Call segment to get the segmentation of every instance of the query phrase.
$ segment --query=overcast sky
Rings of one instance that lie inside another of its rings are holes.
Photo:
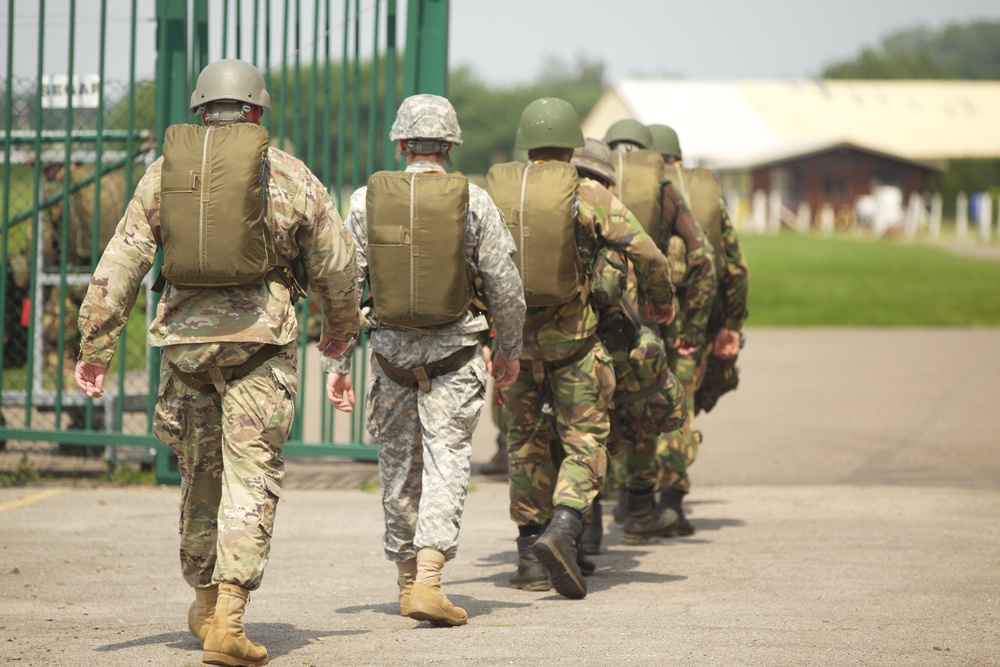
[[[450,0],[450,66],[468,65],[489,83],[510,84],[536,79],[548,57],[555,56],[570,64],[580,58],[604,62],[607,81],[625,77],[663,75],[690,78],[809,78],[818,76],[825,65],[857,55],[863,47],[877,47],[883,37],[896,30],[920,26],[936,29],[951,23],[965,23],[975,20],[1000,20],[1000,0],[839,0],[835,3],[792,0],[677,2],[666,0]],[[38,0],[7,0],[15,3],[15,76],[33,77],[37,70]],[[46,27],[45,72],[67,71],[68,13],[71,0],[46,0]],[[96,72],[100,3],[95,0],[77,0],[76,73]],[[126,79],[130,0],[108,0],[110,40],[106,65],[109,78]],[[154,70],[154,0],[139,0],[137,77],[150,78]],[[305,62],[311,62],[312,0],[301,0]],[[362,51],[370,52],[374,0],[362,0]],[[333,0],[334,57],[339,59],[343,29],[343,1]],[[274,49],[280,46],[282,0],[272,0]],[[7,11],[5,5],[0,24],[4,44],[0,54],[0,71],[6,72]],[[250,25],[254,2],[243,0],[243,19]],[[405,37],[405,0],[400,0],[400,41]],[[213,0],[213,18],[220,19],[222,0]],[[250,60],[250,37],[245,38],[242,56]],[[213,58],[221,56],[221,46],[215,44]],[[295,0],[290,0],[290,17],[294,19]],[[228,55],[235,55],[232,41]],[[235,0],[229,12],[235,16]]]

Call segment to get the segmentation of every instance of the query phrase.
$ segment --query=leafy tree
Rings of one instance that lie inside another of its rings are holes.
[[[1000,79],[1000,21],[994,22],[976,22],[965,25],[952,24],[936,32],[924,27],[913,28],[892,33],[885,37],[878,49],[866,48],[855,58],[833,63],[822,70],[823,79]]]

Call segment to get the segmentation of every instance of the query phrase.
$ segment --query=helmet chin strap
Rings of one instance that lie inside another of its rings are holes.
[[[204,115],[206,123],[214,125],[223,125],[241,122],[247,122],[247,117],[252,108],[249,104],[243,104],[242,108],[238,110],[224,110],[218,109],[207,112],[204,105],[197,110]]]
[[[424,139],[408,139],[406,142],[406,149],[401,153],[404,155],[431,155],[439,153],[443,155],[447,165],[451,166],[449,142],[445,141]]]

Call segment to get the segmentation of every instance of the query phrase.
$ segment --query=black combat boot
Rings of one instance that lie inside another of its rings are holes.
[[[673,524],[677,521],[677,515],[675,511],[668,509],[661,511],[656,507],[653,489],[644,492],[636,493],[631,490],[627,491],[627,511],[623,528],[623,541],[627,543],[641,543],[652,537],[666,537],[672,535],[675,527]]]
[[[603,536],[603,518],[600,497],[598,496],[594,501],[592,505],[590,522],[583,529],[581,540],[582,554],[593,555],[599,554]]]
[[[577,552],[577,564],[581,572],[585,576],[591,576],[596,570],[596,562],[588,557],[581,546],[582,534],[577,540],[576,546]]]
[[[694,526],[686,518],[683,509],[682,502],[685,492],[679,490],[667,488],[661,491],[657,507],[662,511],[670,510],[676,513],[678,518],[674,525],[672,536],[689,536],[694,534],[695,530]]]
[[[578,512],[563,506],[558,506],[550,525],[536,541],[532,549],[538,559],[548,571],[552,584],[561,595],[573,599],[581,599],[586,596],[587,588],[577,561],[578,557],[577,541],[582,532],[582,522]]]
[[[539,535],[519,536],[516,541],[518,552],[517,572],[509,581],[512,588],[530,591],[547,591],[551,589],[548,571],[539,561],[532,549]]]

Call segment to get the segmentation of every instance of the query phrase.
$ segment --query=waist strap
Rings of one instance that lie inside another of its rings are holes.
[[[619,395],[614,398],[614,403],[617,405],[631,403],[639,401],[659,392],[664,386],[670,372],[669,369],[665,369],[650,386],[630,393],[626,393]]]
[[[179,370],[175,365],[171,363],[172,370],[180,380],[193,389],[200,391],[216,391],[222,396],[225,392],[225,388],[228,381],[245,377],[276,355],[281,351],[282,345],[265,344],[240,365],[225,367],[214,367],[207,370],[191,373]]]
[[[397,384],[407,387],[419,386],[421,390],[426,393],[430,392],[431,386],[430,380],[436,377],[454,372],[465,366],[476,354],[477,346],[473,345],[465,347],[454,353],[442,359],[423,366],[411,369],[400,368],[390,365],[381,354],[373,352],[373,356],[385,375]]]
[[[565,358],[553,361],[530,360],[531,374],[533,379],[537,386],[541,387],[545,379],[545,373],[551,371],[557,370],[575,363],[587,356],[599,340],[597,336],[591,336],[583,342],[582,346],[572,354]]]

